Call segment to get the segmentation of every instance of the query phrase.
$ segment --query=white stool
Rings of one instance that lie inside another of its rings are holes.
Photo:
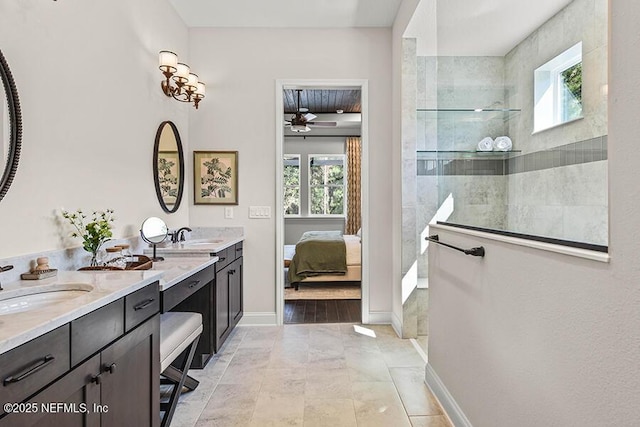
[[[203,329],[202,322],[202,317],[201,313],[179,312],[167,312],[161,315],[160,326],[160,353],[161,371],[163,378],[162,383],[173,385],[169,401],[161,404],[161,409],[164,413],[161,424],[162,427],[168,426],[174,413],[182,388],[185,386],[192,390],[199,385],[197,381],[187,375],[188,370],[193,358],[200,335]],[[171,366],[171,363],[184,353],[185,355],[178,367]]]

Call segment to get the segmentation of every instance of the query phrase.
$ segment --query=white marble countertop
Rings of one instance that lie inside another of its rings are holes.
[[[173,256],[165,258],[163,261],[155,261],[150,271],[155,271],[162,274],[160,281],[160,290],[163,291],[180,282],[190,276],[213,264],[218,261],[218,257],[203,256],[201,252],[199,257],[185,257]]]
[[[169,257],[177,256],[178,257],[201,257],[221,251],[244,240],[244,236],[235,236],[233,237],[220,237],[204,239],[197,239],[176,243],[165,243],[161,244],[156,247],[156,253],[158,256]],[[148,248],[143,250],[145,255],[149,255],[153,253],[153,248]]]
[[[29,294],[36,290],[46,291],[63,288],[66,286],[91,287],[91,291],[75,298],[48,304],[33,310],[22,312],[0,315],[0,355],[20,345],[133,292],[161,278],[163,272],[154,270],[124,270],[122,271],[59,271],[56,277],[40,280],[21,280],[4,285],[4,290],[0,291],[0,298],[10,296],[17,296]]]

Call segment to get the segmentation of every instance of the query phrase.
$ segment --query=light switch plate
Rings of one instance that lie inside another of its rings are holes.
[[[271,210],[270,206],[250,206],[249,211],[249,218],[258,218],[263,219],[272,217],[271,216]]]
[[[225,207],[225,218],[228,219],[232,219],[234,216],[234,212],[233,207]]]

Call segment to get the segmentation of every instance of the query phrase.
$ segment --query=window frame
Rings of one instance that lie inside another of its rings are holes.
[[[346,154],[319,154],[308,154],[307,163],[308,172],[307,177],[307,187],[308,191],[307,198],[307,216],[315,218],[346,218],[347,214],[347,180],[348,172],[347,167]],[[321,186],[311,186],[311,162],[314,157],[334,157],[342,159],[343,173],[343,185],[325,184]],[[321,187],[328,188],[326,187],[343,188],[342,214],[315,214],[311,213],[312,200],[312,187]]]
[[[564,107],[562,101],[561,91],[564,87],[562,76],[563,72],[576,65],[583,62],[583,43],[580,41],[562,52],[553,58],[534,70],[534,101],[533,134],[567,124],[584,118],[584,105],[582,104],[581,112],[578,116],[571,119],[563,120]]]
[[[283,204],[284,217],[289,218],[297,218],[302,217],[302,197],[301,193],[302,185],[302,175],[301,171],[302,163],[302,154],[283,154],[282,163],[283,161],[283,203],[285,196],[287,188],[298,188],[298,205],[299,209],[297,214],[290,214],[286,213],[287,210]],[[287,157],[293,157],[297,158],[298,162],[298,185],[287,185],[284,180],[284,171],[286,166],[284,163]]]

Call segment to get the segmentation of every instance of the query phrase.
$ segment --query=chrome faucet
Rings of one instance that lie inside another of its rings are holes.
[[[9,265],[5,266],[0,266],[0,273],[3,272],[13,269],[13,265]],[[0,282],[0,291],[3,290],[3,289]]]

